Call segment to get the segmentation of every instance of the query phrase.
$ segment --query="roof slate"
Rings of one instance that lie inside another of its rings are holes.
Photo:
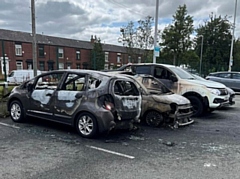
[[[46,44],[56,46],[71,47],[75,48],[88,49],[93,49],[93,45],[91,42],[79,40],[70,39],[58,37],[48,36],[46,35],[36,34],[36,39],[38,44]],[[30,33],[25,32],[8,30],[4,29],[0,29],[0,40],[12,41],[19,42],[23,42],[32,43],[32,34]],[[109,44],[102,44],[103,50],[104,51],[115,52],[122,53],[126,53],[126,48],[122,46],[113,45]]]

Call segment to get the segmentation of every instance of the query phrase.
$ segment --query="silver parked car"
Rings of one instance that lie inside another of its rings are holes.
[[[219,82],[232,89],[239,92],[240,90],[240,72],[213,72],[215,73],[210,73],[206,78],[207,80],[211,80],[214,81]]]

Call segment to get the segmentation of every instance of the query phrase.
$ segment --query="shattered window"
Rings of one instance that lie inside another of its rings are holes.
[[[150,93],[154,94],[158,93],[157,94],[167,93],[171,91],[167,89],[162,83],[157,80],[158,79],[148,77],[144,77],[143,79],[142,77],[142,83],[147,89]]]
[[[89,80],[89,89],[94,89],[99,87],[101,83],[101,80],[98,79],[93,77],[90,77]]]
[[[85,89],[86,84],[85,75],[75,74],[68,74],[68,75],[64,83],[63,82],[62,90],[78,91],[84,91]]]
[[[115,94],[124,96],[127,95],[131,95],[135,96],[139,95],[139,92],[136,86],[133,82],[127,81],[116,81],[114,85],[114,92]]]
[[[63,75],[63,73],[50,73],[52,74],[47,74],[43,76],[39,77],[36,83],[36,87],[34,88],[39,89],[56,89]]]

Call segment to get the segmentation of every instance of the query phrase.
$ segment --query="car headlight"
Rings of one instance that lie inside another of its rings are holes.
[[[220,90],[212,88],[207,88],[211,93],[217,95],[218,97],[221,93]]]

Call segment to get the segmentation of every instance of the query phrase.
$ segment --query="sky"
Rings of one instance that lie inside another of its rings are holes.
[[[101,39],[102,43],[118,45],[123,45],[117,41],[120,36],[120,28],[124,27],[131,21],[136,22],[141,19],[142,21],[148,16],[155,17],[156,4],[156,0],[35,0],[36,32],[39,34],[88,41],[90,41],[91,35],[96,36]],[[236,0],[159,0],[158,23],[158,30],[162,30],[168,25],[172,23],[173,17],[178,7],[186,4],[189,16],[193,16],[195,29],[209,19],[209,15],[213,13],[218,16],[221,15],[223,18],[226,14],[230,22],[234,22],[234,10]],[[7,29],[32,33],[31,18],[31,0],[0,0],[0,29]],[[238,0],[236,18],[235,38],[240,38],[240,1]],[[153,31],[154,29],[154,22],[153,24]]]

